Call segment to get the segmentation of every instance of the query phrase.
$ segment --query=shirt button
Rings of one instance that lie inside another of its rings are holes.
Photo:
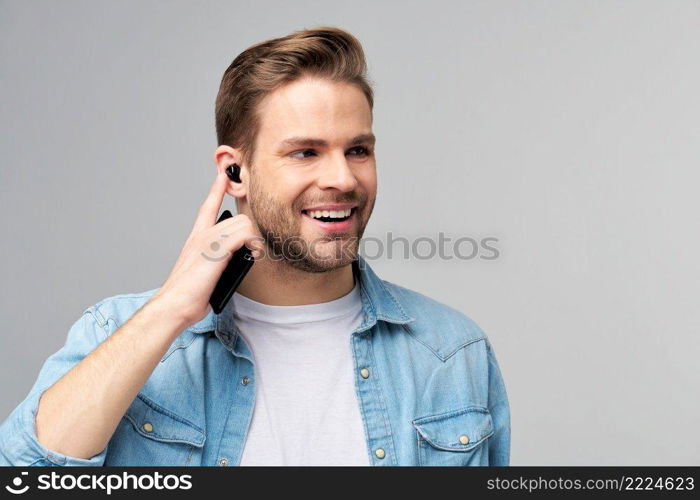
[[[365,379],[367,379],[369,376],[369,371],[367,368],[363,368],[360,372],[361,376]]]
[[[143,424],[143,427],[144,431],[149,433],[153,431],[153,425],[149,422],[147,422]]]
[[[222,466],[226,466],[228,465],[228,461],[227,458],[224,457],[219,459],[219,465]]]
[[[469,439],[467,435],[461,435],[459,438],[460,443],[465,445],[469,443]]]
[[[375,454],[379,459],[383,459],[385,456],[385,451],[381,448],[379,448],[375,450]]]
[[[250,379],[249,377],[245,376],[244,376],[241,381],[243,385],[247,385],[249,383]]]

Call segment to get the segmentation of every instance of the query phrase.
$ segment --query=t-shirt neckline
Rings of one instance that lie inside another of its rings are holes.
[[[356,279],[355,285],[349,293],[339,298],[324,303],[289,306],[267,305],[244,296],[235,291],[232,297],[234,316],[270,323],[296,323],[326,320],[347,315],[356,311],[361,304],[359,283]]]

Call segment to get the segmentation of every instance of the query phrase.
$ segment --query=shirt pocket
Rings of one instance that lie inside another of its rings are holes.
[[[488,438],[492,436],[494,431],[491,415],[487,408],[479,406],[472,406],[426,416],[411,421],[416,430],[419,466],[453,466],[488,465]]]
[[[186,465],[197,465],[195,457],[201,455],[201,450],[206,439],[205,432],[195,424],[163,407],[144,395],[139,393],[127,410],[109,444],[105,465],[147,465],[151,466]]]

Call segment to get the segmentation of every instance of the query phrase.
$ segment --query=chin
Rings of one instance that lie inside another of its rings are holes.
[[[346,266],[352,263],[356,258],[356,254],[352,254],[347,250],[344,255],[338,257],[332,252],[327,255],[320,255],[316,257],[310,257],[298,259],[287,260],[286,263],[296,269],[308,272],[319,273],[332,271]]]

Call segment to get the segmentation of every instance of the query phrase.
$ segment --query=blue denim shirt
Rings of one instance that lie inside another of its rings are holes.
[[[490,341],[476,323],[462,313],[417,292],[380,279],[361,256],[351,265],[360,285],[364,319],[349,340],[355,367],[355,387],[362,418],[370,463],[375,466],[426,465],[510,465],[510,409],[504,383]],[[232,300],[218,316],[212,312],[182,332],[175,340],[123,416],[105,450],[89,459],[71,457],[45,448],[35,437],[35,415],[41,394],[122,325],[159,289],[105,298],[87,309],[69,330],[65,345],[46,360],[29,394],[0,426],[0,465],[82,465],[86,466],[175,465],[239,465],[255,402],[256,375],[252,355],[232,320]]]

